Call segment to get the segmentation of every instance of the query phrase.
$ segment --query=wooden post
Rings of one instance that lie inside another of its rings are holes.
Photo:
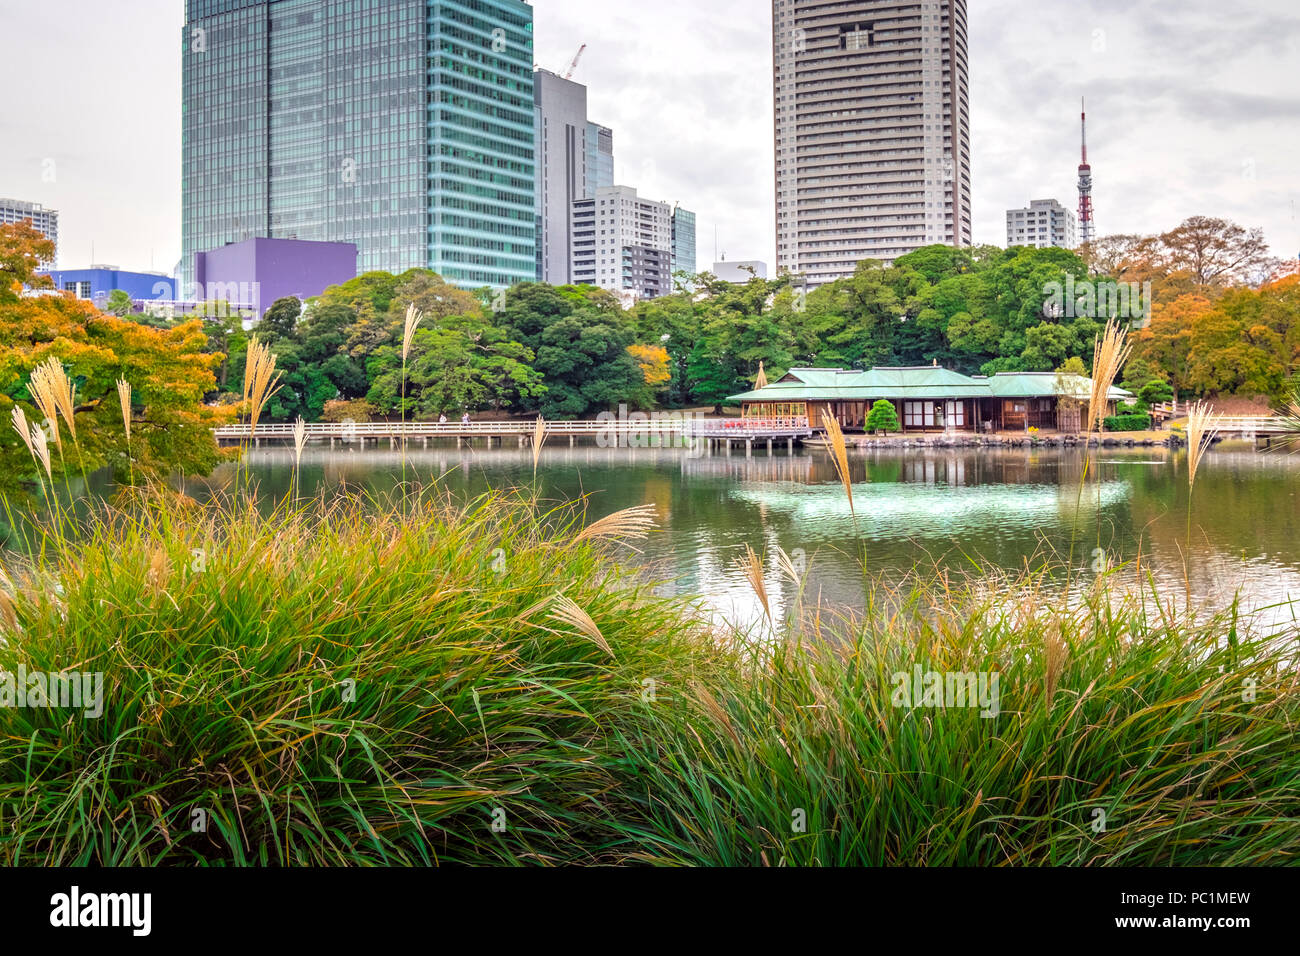
[[[745,439],[746,449],[746,457],[747,459],[752,457],[752,449],[753,443],[752,439]]]
[[[773,439],[769,438],[767,440],[767,453],[770,458],[773,451]]]
[[[793,437],[787,439],[787,448],[788,454],[793,455]]]

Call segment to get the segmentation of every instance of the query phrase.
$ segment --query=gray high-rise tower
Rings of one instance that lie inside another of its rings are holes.
[[[587,87],[540,68],[534,73],[536,141],[537,280],[557,285],[568,284],[572,279],[572,252],[571,223],[572,203],[588,197]]]
[[[869,258],[887,262],[927,244],[971,245],[972,228],[966,1],[962,0],[843,0],[833,4],[820,0],[773,0],[777,269],[804,275],[811,286],[853,274],[858,262]]]
[[[432,268],[460,287],[505,286],[535,277],[535,253],[532,7],[520,0],[187,0],[183,63],[183,275],[191,280],[195,253],[253,237],[355,242],[359,269],[398,272],[414,267]]]
[[[594,198],[598,189],[613,186],[613,135],[611,129],[587,120],[587,87],[546,70],[538,69],[534,75],[535,98],[537,255],[536,274],[539,281],[560,285],[574,281],[574,246],[571,227],[572,203]]]

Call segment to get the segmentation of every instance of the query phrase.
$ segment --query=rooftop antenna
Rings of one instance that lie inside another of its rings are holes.
[[[1297,221],[1296,210],[1296,204],[1294,199],[1292,199],[1291,204],[1293,224],[1293,230],[1296,226]],[[1296,229],[1296,234],[1299,239],[1300,237],[1300,229]],[[1297,259],[1300,263],[1300,253],[1297,253]],[[1296,267],[1300,272],[1300,264]]]

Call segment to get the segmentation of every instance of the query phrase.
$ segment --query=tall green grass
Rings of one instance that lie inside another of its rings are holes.
[[[1031,581],[994,598],[984,587],[879,595],[865,620],[840,622],[843,642],[828,637],[780,646],[753,667],[700,690],[678,710],[660,710],[652,727],[627,743],[631,775],[643,780],[659,858],[679,863],[743,865],[1253,865],[1300,860],[1300,717],[1294,636],[1287,643],[1242,637],[1231,612],[1200,623],[1147,618],[1140,603],[1103,586],[1072,610],[1036,594]],[[926,672],[999,672],[1000,714],[987,720],[977,710],[896,706],[891,678],[918,665]]]
[[[81,532],[58,528],[0,578],[0,671],[97,671],[106,675],[102,718],[52,708],[0,709],[0,863],[136,865],[625,864],[1026,864],[1129,865],[1293,862],[1300,851],[1300,703],[1293,634],[1256,639],[1225,618],[1166,618],[1101,586],[1072,608],[1039,592],[1032,578],[1000,588],[922,586],[904,593],[877,586],[857,619],[835,619],[813,608],[768,643],[743,644],[691,605],[661,598],[622,565],[612,538],[644,531],[644,513],[587,523],[576,504],[549,510],[537,501],[496,494],[463,504],[430,493],[400,501],[308,501],[262,514],[247,498],[204,505],[154,492],[102,512]],[[922,669],[1000,673],[1000,714],[894,706],[892,674]]]
[[[295,864],[596,863],[625,859],[624,833],[614,824],[628,808],[609,738],[640,706],[643,674],[671,685],[716,656],[673,607],[612,568],[596,544],[577,542],[573,509],[547,513],[491,496],[463,506],[427,498],[408,510],[355,500],[262,515],[245,503],[200,508],[171,499],[102,514],[77,543],[49,540],[41,557],[14,572],[0,671],[103,671],[106,680],[103,718],[47,709],[0,709],[0,863],[147,865],[163,863]],[[551,613],[561,593],[594,619],[610,651]]]

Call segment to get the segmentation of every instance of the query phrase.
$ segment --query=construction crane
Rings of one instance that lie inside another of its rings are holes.
[[[579,49],[563,79],[570,80],[579,65],[579,62],[587,48],[587,44],[584,43]]]

